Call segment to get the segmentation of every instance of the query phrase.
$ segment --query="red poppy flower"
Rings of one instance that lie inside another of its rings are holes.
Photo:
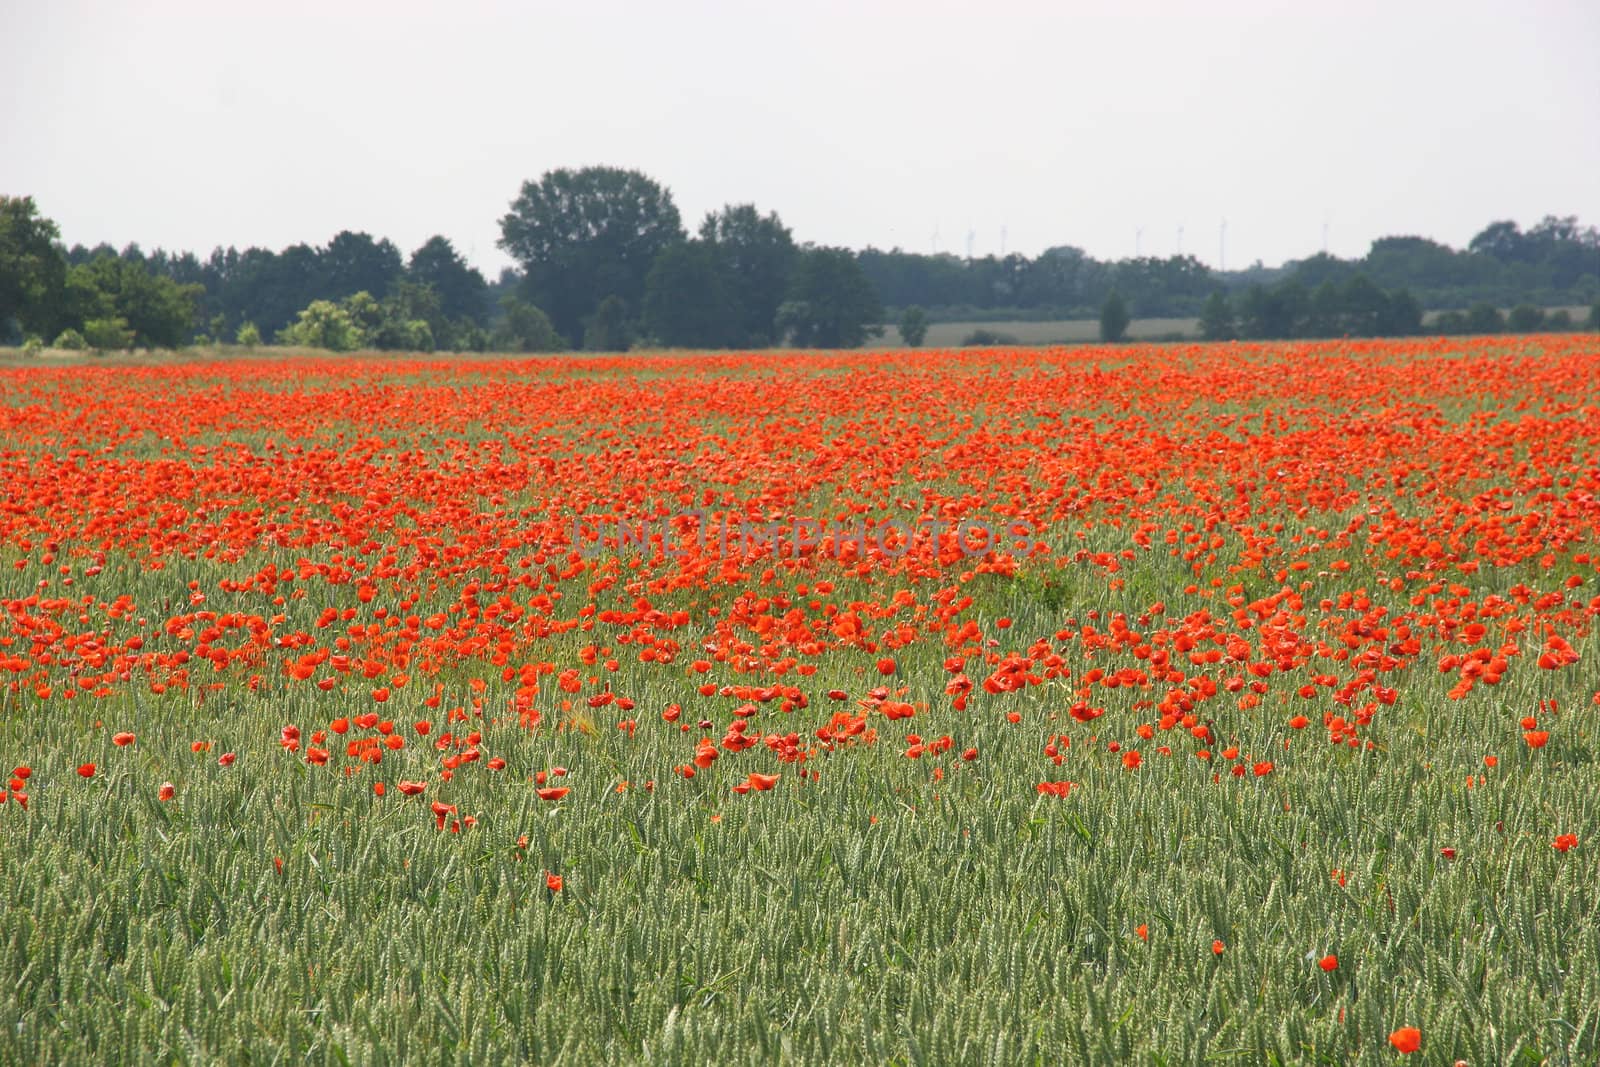
[[[1417,1027],[1406,1026],[1394,1030],[1389,1036],[1389,1041],[1393,1047],[1403,1054],[1410,1054],[1419,1050],[1421,1043],[1421,1032]]]

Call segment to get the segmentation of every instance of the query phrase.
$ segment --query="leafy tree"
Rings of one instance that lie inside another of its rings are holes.
[[[1572,330],[1572,318],[1570,312],[1564,308],[1560,308],[1553,311],[1546,317],[1543,328],[1551,332],[1566,332]]]
[[[406,278],[414,284],[431,287],[438,295],[440,316],[447,320],[464,320],[481,325],[487,317],[488,306],[485,300],[487,284],[482,274],[468,265],[448,240],[441,236],[434,236],[412,253]]]
[[[647,275],[658,253],[684,238],[681,219],[668,191],[640,172],[607,167],[592,167],[579,170],[560,169],[548,172],[538,182],[526,181],[508,213],[500,221],[502,236],[497,245],[520,263],[525,271],[524,290],[529,300],[546,310],[559,333],[577,338],[606,297],[615,296],[623,306],[622,316],[607,311],[606,323],[625,321],[629,309],[638,307],[644,294]]]
[[[377,334],[383,329],[385,317],[383,305],[370,293],[362,289],[338,302],[337,306],[348,318],[360,336],[359,347],[378,347]]]
[[[273,334],[296,321],[297,313],[314,300],[327,298],[321,284],[320,258],[316,249],[304,244],[295,244],[278,253],[259,248],[249,248],[243,251],[214,252],[210,263],[221,280],[217,303],[229,323],[255,322],[264,333]]]
[[[68,328],[60,333],[51,345],[52,348],[70,351],[80,351],[88,347],[86,340],[80,331],[74,328]]]
[[[430,320],[438,317],[438,296],[431,288],[400,280],[395,284],[391,292],[381,301],[366,291],[360,291],[347,298],[338,305],[360,335],[359,346],[392,351],[432,351],[436,342]]]
[[[1505,321],[1498,309],[1486,302],[1479,302],[1468,309],[1465,324],[1469,334],[1490,334],[1502,332],[1505,326]]]
[[[643,326],[648,335],[666,346],[713,348],[734,344],[741,331],[729,301],[715,248],[704,241],[690,241],[669,246],[658,255],[647,278],[644,302]]]
[[[325,299],[339,300],[364,290],[379,299],[386,295],[391,285],[402,276],[404,267],[399,250],[388,239],[376,240],[367,233],[347,231],[338,233],[321,252],[312,270],[321,277],[317,295]]]
[[[796,264],[786,301],[779,309],[778,324],[781,332],[789,337],[796,346],[822,348],[854,348],[878,332],[875,326],[884,315],[876,292],[852,252],[842,248],[814,247],[803,250]]]
[[[1232,306],[1226,294],[1221,290],[1216,290],[1208,298],[1200,315],[1198,325],[1202,339],[1210,341],[1232,340],[1236,335],[1237,329]]]
[[[1398,288],[1389,293],[1383,315],[1379,323],[1379,336],[1412,336],[1421,333],[1423,310],[1421,305],[1407,288]]]
[[[1496,221],[1472,238],[1468,246],[1470,252],[1491,257],[1503,261],[1518,261],[1526,258],[1529,251],[1528,243],[1515,221]]]
[[[700,239],[711,248],[725,279],[725,294],[731,304],[735,328],[729,344],[763,348],[776,340],[776,313],[784,300],[798,252],[789,229],[783,225],[776,212],[761,216],[752,204],[725,206],[721,212],[708,214],[700,226]]]
[[[491,343],[491,333],[480,325],[464,320],[458,320],[452,324],[450,335],[438,341],[440,348],[458,352],[462,351],[483,352],[489,350]]]
[[[1114,265],[1107,273],[1106,281],[1125,303],[1139,308],[1144,315],[1158,309],[1173,312],[1195,308],[1216,286],[1215,278],[1209,269],[1191,256],[1175,256],[1164,259],[1148,257],[1125,260]]]
[[[1286,339],[1304,336],[1311,314],[1311,298],[1303,286],[1292,279],[1274,286],[1253,285],[1245,292],[1241,307],[1241,334],[1254,339]]]
[[[258,346],[262,340],[260,332],[254,323],[246,322],[238,329],[236,336],[236,343],[248,349]]]
[[[1389,309],[1388,297],[1381,289],[1363,274],[1358,273],[1347,278],[1340,288],[1341,328],[1337,332],[1359,337],[1373,337],[1383,333],[1383,325]]]
[[[1101,309],[1099,321],[1100,336],[1103,341],[1110,343],[1120,342],[1124,338],[1131,319],[1126,303],[1117,291],[1113,290],[1108,296]]]
[[[439,325],[439,332],[448,332],[448,326],[443,314],[441,297],[432,286],[399,280],[381,304],[382,324],[372,340],[376,347],[412,351],[433,351],[436,340],[435,324]]]
[[[1332,337],[1345,334],[1349,328],[1346,323],[1344,287],[1330,278],[1325,278],[1311,295],[1310,311],[1306,331],[1309,336]]]
[[[634,325],[629,317],[626,303],[619,296],[612,294],[601,300],[593,314],[584,319],[583,344],[584,350],[607,352],[624,351],[631,347],[634,336]]]
[[[0,340],[8,340],[25,332],[48,335],[60,329],[64,315],[61,300],[67,269],[66,261],[56,246],[59,232],[54,222],[40,215],[32,198],[0,196]]]
[[[920,306],[912,305],[905,308],[898,326],[898,331],[902,341],[906,346],[914,348],[920,347],[925,339],[928,328],[928,320],[926,312]]]
[[[1336,286],[1344,282],[1356,269],[1354,264],[1325,253],[1319,253],[1295,264],[1292,277],[1307,288],[1314,290],[1325,283],[1332,282]]]
[[[1544,312],[1536,307],[1526,303],[1518,305],[1511,310],[1507,319],[1507,326],[1510,332],[1522,334],[1537,332],[1544,323]]]
[[[284,344],[342,352],[355,351],[365,345],[365,337],[348,310],[329,300],[313,300],[299,315],[295,323],[279,332],[279,341]]]
[[[493,334],[490,342],[496,350],[518,352],[539,352],[558,351],[564,347],[550,320],[541,309],[511,294],[507,294],[500,299],[502,316]]]
[[[193,330],[196,307],[202,291],[199,285],[180,285],[169,278],[150,274],[140,262],[111,256],[101,256],[85,264],[69,269],[65,289],[69,308],[75,321],[123,319],[134,335],[134,343],[146,347],[179,347],[187,342]]]
[[[886,303],[902,307],[912,304],[941,307],[978,306],[985,300],[982,280],[966,261],[950,255],[923,255],[895,250],[887,252],[869,248],[858,254],[858,262],[873,288]]]

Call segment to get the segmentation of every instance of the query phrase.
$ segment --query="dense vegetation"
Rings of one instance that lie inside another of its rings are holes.
[[[1191,256],[1137,257],[1114,262],[1097,261],[1074,246],[1053,247],[1032,260],[1020,255],[974,259],[867,249],[858,257],[886,305],[930,307],[944,321],[1092,318],[1115,290],[1139,317],[1197,316],[1214,293],[1223,292],[1238,309],[1250,292],[1281,288],[1288,303],[1307,302],[1329,282],[1337,289],[1355,282],[1391,294],[1406,290],[1410,299],[1427,308],[1463,310],[1480,303],[1503,308],[1525,303],[1536,307],[1589,306],[1600,299],[1600,232],[1571,218],[1547,217],[1527,232],[1507,221],[1490,224],[1461,251],[1421,237],[1383,237],[1360,259],[1344,260],[1322,253],[1270,269],[1258,264],[1241,271],[1215,271]]]
[[[1572,218],[1547,217],[1526,232],[1507,220],[1490,224],[1461,251],[1418,237],[1383,237],[1358,261],[1321,254],[1277,268],[1216,272],[1191,256],[1098,262],[1076,247],[1055,247],[1038,256],[966,258],[871,249],[858,252],[799,244],[778,216],[745,203],[707,214],[693,235],[687,233],[669,190],[636,171],[594,167],[555,170],[525,184],[501,221],[501,246],[520,266],[490,283],[442,236],[433,236],[407,258],[388,240],[343,230],[325,245],[215,250],[203,260],[193,253],[60,245],[58,230],[27,197],[0,199],[0,343],[55,340],[57,347],[172,347],[195,341],[258,343],[270,341],[330,348],[545,351],[563,348],[618,350],[638,343],[695,348],[844,347],[859,345],[892,322],[911,325],[901,337],[923,336],[927,322],[1198,317],[1203,337],[1260,339],[1420,334],[1424,307],[1446,310],[1435,330],[1452,334],[1600,328],[1600,233]],[[1552,307],[1593,308],[1580,320]]]

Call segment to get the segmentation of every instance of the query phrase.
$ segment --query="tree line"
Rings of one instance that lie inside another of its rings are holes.
[[[707,214],[690,234],[668,189],[636,170],[591,167],[553,170],[523,185],[500,222],[499,247],[518,263],[491,283],[441,235],[406,255],[389,240],[344,230],[322,245],[214,250],[210,255],[61,245],[57,228],[28,197],[0,197],[0,341],[97,348],[176,347],[190,342],[283,343],[347,350],[358,348],[539,351],[578,348],[616,351],[639,343],[689,348],[854,347],[894,322],[906,343],[918,345],[933,321],[1090,318],[1098,314],[1107,340],[1121,339],[1131,318],[1198,316],[1201,335],[1218,339],[1410,334],[1422,331],[1422,307],[1457,308],[1437,324],[1452,333],[1567,328],[1564,312],[1546,317],[1542,305],[1593,305],[1589,320],[1600,325],[1600,234],[1570,218],[1548,217],[1526,232],[1511,222],[1493,222],[1460,251],[1420,237],[1383,237],[1358,261],[1321,254],[1280,267],[1215,272],[1190,255],[1097,261],[1078,248],[1062,245],[1038,255],[972,258],[800,244],[776,213],[739,203]]]
[[[1114,291],[1139,318],[1198,316],[1216,292],[1239,304],[1249,291],[1295,283],[1313,294],[1328,280],[1340,285],[1359,275],[1385,291],[1406,290],[1423,308],[1466,309],[1475,305],[1590,306],[1600,299],[1600,230],[1580,226],[1575,218],[1548,217],[1526,232],[1513,222],[1492,222],[1462,251],[1419,236],[1381,237],[1363,258],[1347,260],[1321,253],[1271,269],[1258,264],[1239,271],[1214,271],[1191,256],[1142,257],[1099,262],[1078,247],[1052,247],[1033,259],[1018,255],[966,259],[954,256],[868,249],[858,255],[869,277],[890,309],[919,305],[938,321],[1091,319]]]

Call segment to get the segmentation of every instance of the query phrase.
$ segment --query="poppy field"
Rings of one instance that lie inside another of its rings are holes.
[[[1596,1063],[1600,1058],[1600,338],[1562,337],[915,352],[522,358],[249,358],[0,366],[0,976],[0,1062],[688,1063]]]

